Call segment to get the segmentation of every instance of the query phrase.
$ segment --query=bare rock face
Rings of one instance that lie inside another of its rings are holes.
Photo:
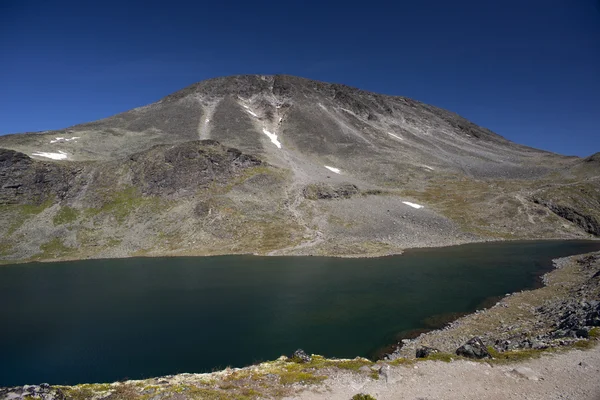
[[[261,165],[262,161],[253,156],[245,154],[236,149],[223,147],[216,141],[207,140],[203,141],[193,141],[181,145],[165,146],[157,146],[148,151],[132,155],[127,163],[133,174],[133,184],[141,189],[143,194],[158,196],[169,196],[175,194],[193,193],[216,182],[225,183],[234,177],[237,172],[244,169]]]

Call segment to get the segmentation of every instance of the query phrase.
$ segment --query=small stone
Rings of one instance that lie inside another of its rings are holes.
[[[416,350],[416,358],[426,358],[430,356],[432,354],[439,353],[438,349],[426,346],[422,346]]]
[[[540,378],[531,368],[525,367],[520,367],[513,369],[511,372],[519,377],[534,381],[536,381],[540,380]]]

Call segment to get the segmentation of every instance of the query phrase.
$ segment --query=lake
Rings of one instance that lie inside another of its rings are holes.
[[[229,366],[240,367],[292,353],[297,348],[331,357],[372,356],[410,331],[430,327],[427,321],[434,317],[474,311],[487,299],[539,285],[539,276],[551,269],[551,259],[600,249],[599,241],[538,241],[472,244],[452,247],[410,250],[400,256],[365,259],[349,259],[322,257],[273,257],[239,256],[162,258],[139,258],[11,265],[0,267],[0,386],[43,383],[68,384],[134,379],[186,372],[204,372]]]

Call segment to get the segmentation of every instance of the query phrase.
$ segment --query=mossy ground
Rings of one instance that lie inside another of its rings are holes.
[[[54,203],[54,197],[49,197],[42,202],[35,204],[12,204],[0,205],[0,214],[5,216],[11,221],[5,234],[5,238],[11,235],[16,231],[30,218],[39,214],[49,207]]]
[[[79,215],[80,211],[74,208],[67,206],[62,206],[57,213],[53,218],[53,222],[55,226],[72,223],[72,222],[76,221]]]

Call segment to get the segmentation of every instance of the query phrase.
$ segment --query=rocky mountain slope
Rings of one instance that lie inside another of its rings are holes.
[[[359,255],[394,254],[407,247],[444,245],[481,240],[532,238],[580,238],[600,235],[600,164],[598,154],[585,159],[562,156],[518,145],[453,113],[406,98],[380,95],[336,84],[323,83],[295,77],[246,75],[213,79],[194,84],[155,103],[101,120],[57,131],[0,136],[0,254],[1,262],[143,255],[199,255],[233,253]]]

